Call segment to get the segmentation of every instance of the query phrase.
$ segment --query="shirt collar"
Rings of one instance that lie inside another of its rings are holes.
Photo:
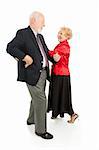
[[[38,33],[34,30],[34,29],[30,27],[33,32],[35,36],[36,38]]]

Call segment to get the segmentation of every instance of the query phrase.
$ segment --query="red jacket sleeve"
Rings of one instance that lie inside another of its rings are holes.
[[[58,45],[58,47],[57,45],[53,51],[49,50],[48,53],[50,57],[54,57],[52,56],[57,53],[61,56],[61,58],[65,56],[66,57],[67,56],[68,58],[70,51],[70,49],[69,45]]]
[[[52,56],[56,53],[53,51],[49,50],[48,53],[50,57],[54,57]]]
[[[67,45],[60,45],[62,46],[58,47],[56,51],[57,51],[57,52],[61,57],[59,61],[63,62],[67,60],[70,54],[70,47]]]
[[[57,51],[60,56],[66,55],[70,53],[70,47],[65,45],[61,45],[63,46],[58,47],[56,51]]]

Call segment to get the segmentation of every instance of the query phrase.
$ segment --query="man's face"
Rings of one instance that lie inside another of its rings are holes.
[[[37,26],[35,26],[38,33],[42,31],[42,30],[45,25],[45,21],[44,17],[40,17],[37,21],[36,19],[35,25]]]

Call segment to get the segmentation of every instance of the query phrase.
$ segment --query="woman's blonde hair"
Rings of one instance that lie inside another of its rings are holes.
[[[61,27],[61,29],[59,30],[63,31],[63,32],[65,36],[68,40],[72,38],[72,30],[70,28],[66,27]]]

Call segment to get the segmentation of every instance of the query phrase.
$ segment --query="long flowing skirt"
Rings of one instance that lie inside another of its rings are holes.
[[[64,76],[56,75],[52,75],[51,78],[51,80],[49,88],[48,103],[48,111],[47,109],[48,113],[51,109],[52,111],[52,113],[54,117],[56,117],[60,114],[69,113],[67,114],[72,115],[74,112],[72,106],[71,90],[70,76]]]

